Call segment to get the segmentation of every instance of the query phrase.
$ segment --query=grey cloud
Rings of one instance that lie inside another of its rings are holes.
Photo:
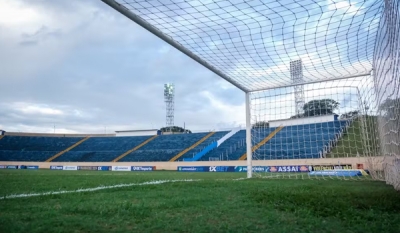
[[[173,48],[165,49],[170,46],[100,2],[93,3],[77,1],[60,2],[56,1],[24,1],[35,9],[45,10],[56,21],[68,17],[79,22],[65,25],[64,22],[52,27],[41,23],[35,32],[11,31],[18,35],[23,35],[18,47],[10,46],[16,43],[0,35],[0,50],[4,51],[0,56],[0,64],[5,64],[4,72],[0,73],[0,89],[1,103],[9,103],[0,105],[0,128],[7,130],[32,131],[51,131],[52,123],[74,132],[103,132],[103,127],[107,126],[108,131],[139,128],[162,127],[165,121],[165,105],[163,99],[163,83],[172,82],[176,84],[176,124],[182,125],[184,121],[194,130],[207,130],[215,127],[236,125],[235,121],[242,121],[240,113],[238,119],[234,116],[226,117],[223,112],[212,105],[212,101],[200,93],[207,91],[212,93],[216,100],[223,101],[228,106],[240,106],[244,101],[243,93],[234,88],[221,88],[222,82],[220,78]],[[27,106],[44,106],[61,111],[65,114],[55,115],[34,112],[29,113],[15,109],[15,103],[23,102]]]

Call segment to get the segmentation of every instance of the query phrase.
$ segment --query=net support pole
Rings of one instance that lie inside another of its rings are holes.
[[[244,95],[246,95],[245,99],[246,111],[246,144],[247,164],[247,178],[252,178],[252,152],[251,133],[251,120],[250,101],[250,93],[248,92]]]

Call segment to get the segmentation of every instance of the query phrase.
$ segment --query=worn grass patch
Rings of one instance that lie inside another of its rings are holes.
[[[169,183],[154,185],[135,186],[87,192],[0,200],[0,232],[184,232],[363,232],[400,232],[400,196],[392,187],[376,181],[304,180],[256,179],[233,181],[245,174],[229,173],[126,172],[54,171],[21,171],[1,170],[0,175],[0,196],[14,194],[63,190],[68,190],[126,183],[137,183],[155,180],[199,179],[202,181],[182,183]]]

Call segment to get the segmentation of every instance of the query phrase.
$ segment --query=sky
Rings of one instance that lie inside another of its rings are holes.
[[[228,129],[245,125],[245,94],[238,89],[99,0],[12,0],[0,0],[0,129],[13,132],[68,133],[112,133],[118,130],[160,128],[166,125],[163,89],[165,83],[175,83],[175,125],[188,128],[194,132]],[[302,59],[304,82],[369,73],[372,68],[372,59],[376,34],[383,3],[373,0],[356,1],[352,0],[302,0],[250,1],[174,1],[154,1],[117,0],[141,16],[249,90],[256,90],[291,84],[289,65],[291,60]],[[318,85],[305,86],[305,100],[334,96],[343,99],[342,111],[353,109],[347,102],[355,86],[364,95],[363,99],[372,99],[370,76],[357,82],[346,80],[323,84],[324,90]],[[253,104],[252,111],[256,116],[262,112],[266,121],[289,117],[294,114],[294,102],[293,87],[271,92],[281,92],[279,97],[265,98],[262,105]],[[267,97],[271,91],[267,91],[262,94]]]
[[[165,106],[163,94],[164,83],[175,83],[175,124],[195,131],[208,131],[236,127],[245,124],[245,94],[241,91],[117,12],[99,0],[82,1],[78,0],[61,1],[47,0],[0,0],[0,129],[11,132],[30,132],[55,133],[112,133],[117,130],[145,129],[165,127]]]

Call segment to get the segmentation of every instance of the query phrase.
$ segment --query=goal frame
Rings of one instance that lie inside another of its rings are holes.
[[[372,73],[372,70],[356,75],[330,78],[325,78],[321,80],[309,80],[308,82],[294,83],[286,85],[267,88],[253,89],[247,87],[234,80],[211,64],[204,60],[158,29],[149,23],[137,14],[131,11],[123,5],[118,3],[116,0],[101,0],[106,4],[137,24],[156,36],[169,44],[181,52],[194,60],[206,68],[244,92],[245,93],[246,125],[246,139],[247,169],[247,177],[250,178],[253,176],[253,159],[252,142],[251,99],[251,94],[256,92],[287,87],[332,81],[343,79],[347,79],[371,75],[375,70]],[[391,16],[396,16],[396,11],[391,4],[399,2],[396,0],[384,0],[385,5],[383,15],[386,25],[387,30],[391,31],[396,29],[396,22],[399,23],[398,19],[392,19]],[[390,41],[390,47],[393,48],[397,46],[393,45],[394,41]],[[388,56],[394,57],[393,51]]]

